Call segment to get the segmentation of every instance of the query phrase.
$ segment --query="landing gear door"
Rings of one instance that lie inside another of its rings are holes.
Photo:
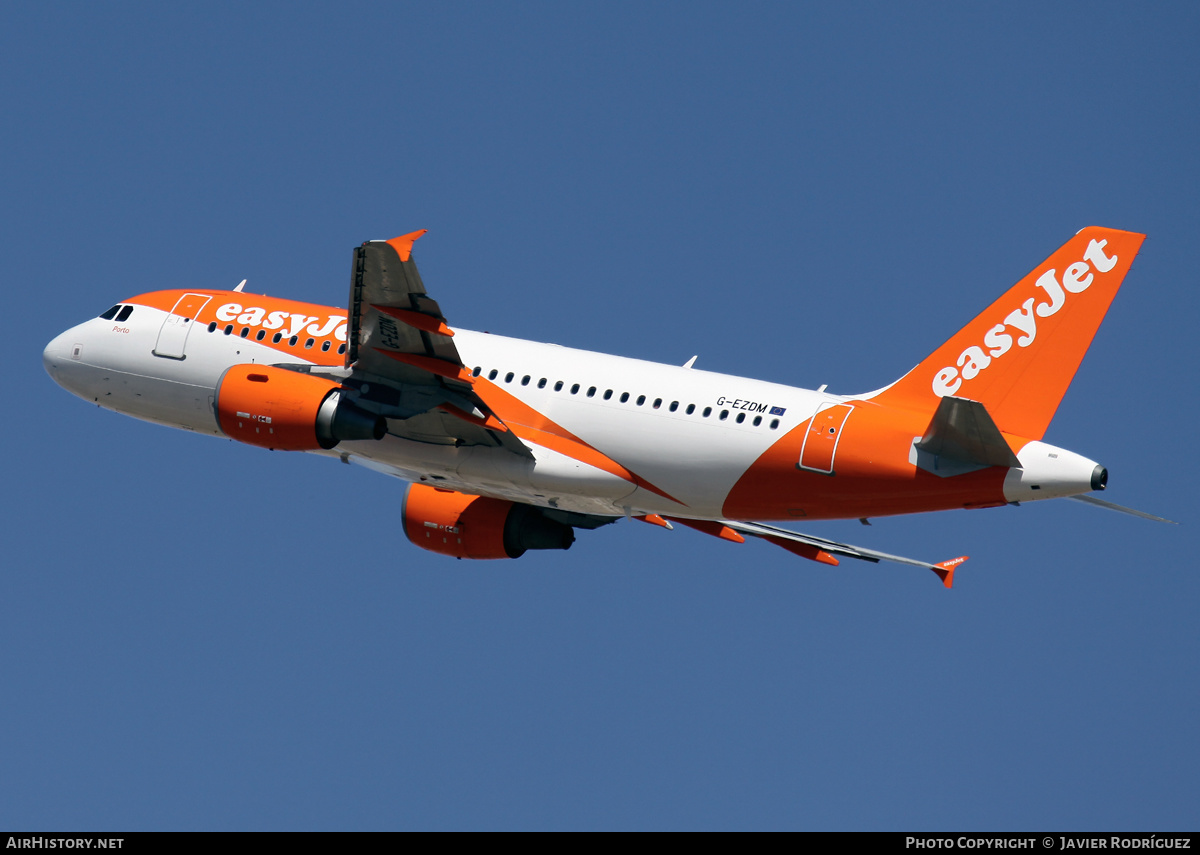
[[[185,345],[188,334],[197,316],[211,298],[211,296],[189,293],[181,297],[163,323],[153,352],[156,356],[183,360],[185,356]]]
[[[820,405],[811,420],[802,446],[798,468],[830,475],[834,475],[834,460],[844,425],[850,413],[855,408],[851,405],[826,402]]]

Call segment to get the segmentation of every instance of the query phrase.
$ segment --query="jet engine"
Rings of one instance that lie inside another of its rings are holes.
[[[239,364],[227,370],[218,384],[216,398],[217,419],[221,430],[231,438],[253,445],[280,450],[303,450],[331,449],[343,440],[381,439],[386,434],[386,420],[359,407],[346,397],[338,384],[330,380],[280,368],[251,364]]]
[[[494,498],[475,496],[413,483],[406,492],[402,513],[405,533],[410,542],[424,549],[458,558],[485,559],[518,558],[530,549],[568,549],[575,540],[572,526],[548,518],[537,507]]]

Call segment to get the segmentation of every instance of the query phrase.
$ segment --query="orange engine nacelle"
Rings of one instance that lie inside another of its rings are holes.
[[[406,493],[402,512],[405,533],[410,542],[427,550],[459,558],[484,559],[517,558],[530,549],[568,549],[575,540],[572,526],[549,519],[536,507],[504,500],[470,495],[412,483]]]
[[[343,440],[381,439],[386,432],[386,420],[381,416],[369,413],[342,396],[340,386],[333,381],[289,370],[253,364],[240,364],[227,370],[218,384],[216,399],[218,425],[227,436],[245,443],[278,450],[302,450],[331,449]]]

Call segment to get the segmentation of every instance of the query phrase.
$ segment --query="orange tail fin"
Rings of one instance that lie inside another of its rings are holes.
[[[1143,241],[1142,234],[1089,226],[1081,231],[899,381],[873,397],[878,403],[933,412],[941,397],[952,396],[980,401],[1002,431],[1033,439],[1041,439]]]

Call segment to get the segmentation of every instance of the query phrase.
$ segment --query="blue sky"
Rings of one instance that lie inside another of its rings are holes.
[[[8,292],[9,454],[4,455],[0,623],[0,826],[53,829],[498,828],[1195,829],[1200,810],[1195,426],[1200,14],[1188,4],[850,4],[134,4],[41,4],[0,6],[1,268]],[[1095,223],[1150,235],[1046,437],[1110,468],[1109,499],[1183,521],[1169,527],[1064,502],[810,526],[809,532],[932,561],[970,553],[951,593],[923,570],[849,562],[828,569],[772,548],[627,523],[581,536],[572,550],[503,562],[452,562],[409,546],[399,527],[400,484],[362,469],[175,432],[87,406],[46,377],[39,356],[49,338],[127,296],[161,288],[232,287],[345,306],[352,246],[427,227],[415,252],[427,286],[454,325],[674,363],[699,353],[698,367],[848,394],[879,387],[910,368],[1080,228]]]

